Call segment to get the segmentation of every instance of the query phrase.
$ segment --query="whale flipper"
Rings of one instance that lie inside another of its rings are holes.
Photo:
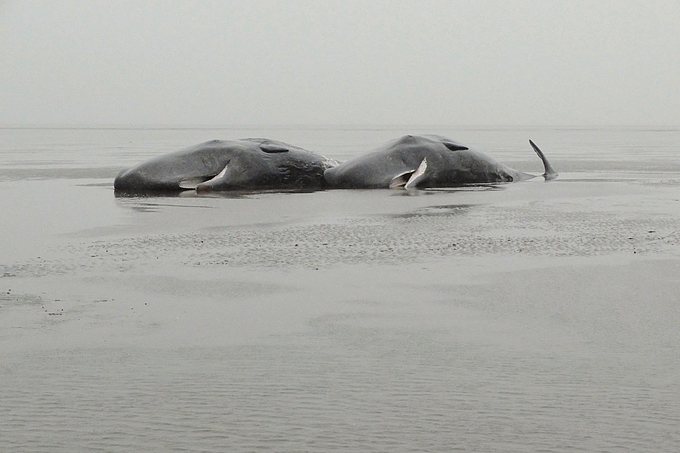
[[[469,148],[466,146],[452,141],[444,140],[442,142],[449,150],[454,151],[468,150]]]
[[[427,169],[427,160],[428,159],[424,158],[417,169],[411,176],[406,184],[405,183],[404,189],[409,189],[416,188],[417,183],[424,178],[425,172]]]
[[[405,171],[395,176],[389,183],[389,189],[397,189],[401,188],[406,189],[412,189],[417,187],[417,183],[423,179],[427,166],[427,159],[424,158],[417,169]]]
[[[259,147],[263,152],[268,153],[278,153],[287,152],[290,150],[287,147],[272,143],[263,143],[259,145]]]
[[[529,140],[530,144],[543,163],[545,171],[542,176],[547,180],[552,180],[558,177],[558,173],[554,170],[543,153],[533,141]]]
[[[210,186],[220,182],[225,176],[227,172],[229,165],[227,164],[217,175],[210,179],[204,181],[194,187],[198,192],[204,192],[208,191]]]
[[[389,184],[389,189],[395,189],[404,188],[408,182],[410,178],[415,172],[417,170],[410,170],[400,173],[394,177],[392,179]]]

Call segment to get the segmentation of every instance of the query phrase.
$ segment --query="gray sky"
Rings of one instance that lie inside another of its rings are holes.
[[[680,126],[680,0],[602,0],[534,1],[486,0],[396,1],[392,0],[284,1],[92,1],[0,1],[0,124],[7,125],[323,125],[661,125]]]

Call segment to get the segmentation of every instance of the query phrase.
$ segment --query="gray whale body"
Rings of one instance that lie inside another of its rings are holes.
[[[442,136],[432,135],[407,135],[390,142],[366,154],[358,156],[325,171],[324,176],[331,188],[358,189],[393,188],[428,188],[453,187],[470,184],[511,182],[529,179],[535,176],[510,168],[479,152],[471,150],[466,146]],[[544,177],[548,180],[557,177],[557,173],[552,168],[539,148],[530,140],[531,145],[543,162],[545,169]]]
[[[227,191],[242,190],[246,191],[269,190],[315,190],[327,187],[323,174],[325,170],[338,163],[317,153],[277,141],[260,138],[249,138],[233,141],[213,140],[168,154],[156,157],[129,169],[121,171],[114,180],[114,188],[117,193],[133,194],[138,193],[169,193],[195,189],[198,192]]]

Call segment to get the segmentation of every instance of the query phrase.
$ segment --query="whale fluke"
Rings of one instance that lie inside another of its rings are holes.
[[[533,141],[529,140],[530,144],[543,163],[545,170],[544,174],[542,176],[547,180],[552,180],[558,177],[558,173],[554,170],[547,159],[543,153]]]

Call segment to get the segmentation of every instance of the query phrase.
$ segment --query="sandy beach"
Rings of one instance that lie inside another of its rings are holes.
[[[136,198],[113,196],[112,182],[117,170],[196,138],[236,138],[250,131],[88,131],[82,132],[5,130],[0,186],[1,235],[0,262],[0,451],[145,451],[673,451],[680,446],[680,176],[677,160],[678,131],[470,130],[431,131],[489,143],[487,150],[500,160],[529,172],[541,168],[523,138],[534,132],[560,174],[558,180],[428,191],[334,191]],[[262,131],[342,159],[398,131],[332,131],[336,141],[321,141],[324,131]],[[42,142],[21,153],[22,141],[40,133]]]

